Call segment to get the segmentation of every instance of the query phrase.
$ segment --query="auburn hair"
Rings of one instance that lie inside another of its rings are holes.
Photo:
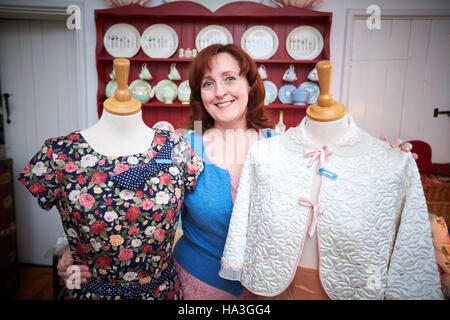
[[[190,66],[189,73],[189,85],[191,90],[190,101],[191,113],[188,120],[187,128],[194,129],[194,121],[202,121],[202,133],[214,126],[214,120],[208,113],[203,104],[201,96],[201,85],[205,72],[210,69],[211,59],[220,53],[228,53],[236,59],[240,67],[240,76],[245,75],[250,87],[246,113],[247,129],[251,128],[257,130],[265,128],[272,128],[273,125],[267,114],[267,112],[264,106],[265,90],[263,82],[259,74],[256,63],[252,59],[245,51],[235,44],[228,44],[226,45],[216,44],[207,47],[201,50]]]

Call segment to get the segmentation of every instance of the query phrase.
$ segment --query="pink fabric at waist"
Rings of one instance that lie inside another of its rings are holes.
[[[275,300],[330,300],[323,288],[321,284],[319,274],[317,269],[309,268],[298,266],[294,278],[288,288],[280,294],[272,298]]]

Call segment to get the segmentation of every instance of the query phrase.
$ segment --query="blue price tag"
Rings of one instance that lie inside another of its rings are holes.
[[[163,164],[168,164],[172,163],[172,160],[168,159],[156,159],[156,161],[155,159],[156,163]]]
[[[337,179],[337,174],[331,172],[324,169],[320,169],[322,168],[318,169],[318,173],[324,175],[333,179]]]

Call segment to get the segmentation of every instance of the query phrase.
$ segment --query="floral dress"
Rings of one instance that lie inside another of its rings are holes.
[[[68,299],[182,299],[182,292],[177,274],[173,264],[172,248],[179,215],[185,192],[194,190],[198,176],[203,170],[203,160],[195,154],[183,136],[163,130],[157,130],[151,146],[147,152],[131,156],[110,157],[102,155],[93,150],[78,131],[65,136],[49,139],[21,172],[19,179],[37,199],[42,208],[49,210],[55,205],[59,211],[75,264],[86,264],[93,276],[87,283],[68,291]],[[130,288],[130,294],[124,294],[123,288]]]

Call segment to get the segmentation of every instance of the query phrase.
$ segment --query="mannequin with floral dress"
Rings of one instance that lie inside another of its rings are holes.
[[[114,66],[117,75],[118,87],[113,97],[105,100],[103,113],[98,122],[91,127],[60,137],[48,139],[42,148],[30,161],[21,173],[19,179],[37,199],[42,208],[48,210],[54,205],[58,208],[74,262],[79,268],[76,278],[70,277],[73,283],[68,285],[67,299],[102,299],[106,300],[129,299],[182,299],[182,292],[176,271],[173,264],[172,248],[184,192],[194,191],[197,178],[203,169],[203,161],[195,156],[188,142],[181,135],[163,130],[150,129],[143,121],[140,101],[130,96],[127,83],[130,62],[126,59],[114,59]],[[90,275],[90,279],[81,283],[82,273]]]

